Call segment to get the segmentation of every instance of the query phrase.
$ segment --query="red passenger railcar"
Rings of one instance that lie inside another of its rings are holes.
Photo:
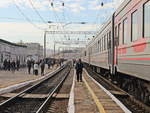
[[[120,82],[121,86],[126,86],[126,89],[132,91],[132,93],[138,91],[140,92],[139,97],[141,100],[145,100],[145,95],[148,95],[150,92],[150,0],[125,0],[121,5],[115,12],[107,22],[101,29],[99,33],[88,45],[85,50],[83,55],[82,56],[83,61],[88,64],[90,64],[93,69],[97,72],[105,73],[108,72],[112,75],[113,78],[119,82]]]

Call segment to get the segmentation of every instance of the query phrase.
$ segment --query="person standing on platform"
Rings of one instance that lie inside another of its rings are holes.
[[[32,65],[30,60],[28,60],[27,63],[28,70],[28,74],[30,74],[31,68]]]
[[[17,60],[16,63],[17,71],[19,71],[20,65],[20,60]]]
[[[34,68],[35,60],[32,59],[31,61],[31,65],[33,72],[33,76],[35,73],[34,72]],[[38,63],[37,62],[37,64],[38,64]]]
[[[82,74],[83,68],[83,64],[80,58],[76,64],[75,68],[76,70],[77,80],[79,83],[79,79],[81,83],[82,81]]]
[[[34,74],[37,75],[38,75],[38,63],[37,61],[34,65]]]
[[[16,64],[14,60],[11,62],[11,67],[12,73],[14,73],[16,68]]]
[[[10,60],[8,60],[8,71],[10,71],[11,65]]]
[[[43,59],[40,64],[41,70],[41,75],[43,76],[44,75],[45,63],[44,59]]]
[[[49,61],[48,59],[47,66],[48,64],[48,69],[50,69],[51,63],[50,59]]]
[[[5,59],[3,63],[4,70],[7,70],[7,59]]]

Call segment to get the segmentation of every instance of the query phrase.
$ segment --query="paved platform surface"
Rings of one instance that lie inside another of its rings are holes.
[[[29,75],[27,71],[27,68],[23,68],[18,71],[15,71],[15,73],[12,73],[12,71],[0,71],[0,89],[3,88],[13,85],[21,83],[32,80],[42,77],[41,76],[40,72],[41,74],[40,69],[39,67],[39,75],[36,75],[38,76],[32,74],[32,68],[31,70],[31,74]],[[46,65],[45,69],[45,73],[50,72],[56,69],[58,67],[54,66],[54,68],[48,69]]]
[[[125,113],[112,99],[112,98],[105,93],[103,89],[102,89],[88,76],[87,75],[84,70],[83,75],[83,82],[78,82],[75,80],[74,94],[75,98],[74,96],[75,113]]]

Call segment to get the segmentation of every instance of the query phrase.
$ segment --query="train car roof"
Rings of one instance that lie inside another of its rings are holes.
[[[97,38],[105,29],[105,28],[110,24],[111,20],[112,15],[102,26],[99,31],[98,31],[96,35],[88,44],[89,45],[91,45],[96,38],[97,40]]]
[[[14,43],[1,39],[0,38],[0,42],[8,44],[13,46],[22,47],[26,48],[28,46],[22,45],[21,45]]]
[[[112,15],[103,25],[100,29],[100,30],[96,35],[88,44],[89,45],[91,45],[95,39],[99,36],[108,25],[109,24],[110,24],[112,17]],[[116,17],[129,3],[130,2],[133,0],[124,0],[124,1],[117,9],[114,13]]]
[[[124,0],[124,1],[117,9],[115,13],[115,17],[116,16],[129,4],[132,0]]]

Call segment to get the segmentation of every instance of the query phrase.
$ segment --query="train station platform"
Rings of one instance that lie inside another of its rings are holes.
[[[32,72],[32,68],[31,70],[31,74],[28,74],[27,69],[28,68],[23,68],[18,71],[15,71],[15,73],[12,73],[12,71],[2,71],[1,69],[0,74],[0,94],[3,93],[4,93],[10,90],[10,91],[14,89],[14,90],[17,89],[18,86],[19,88],[28,84],[29,83],[37,81],[45,77],[45,76],[41,76],[41,71],[39,67],[39,74],[37,75],[33,75]],[[48,69],[46,65],[45,67],[45,75],[48,73],[52,72],[58,68],[59,67],[55,66],[52,68]]]
[[[70,95],[70,100],[72,100],[72,102],[70,102],[68,106],[69,106],[69,113],[131,113],[120,101],[108,92],[108,90],[107,90],[93,79],[90,77],[86,71],[85,69],[83,72],[83,82],[77,82],[76,77],[75,71],[74,74],[74,79],[71,92]]]

